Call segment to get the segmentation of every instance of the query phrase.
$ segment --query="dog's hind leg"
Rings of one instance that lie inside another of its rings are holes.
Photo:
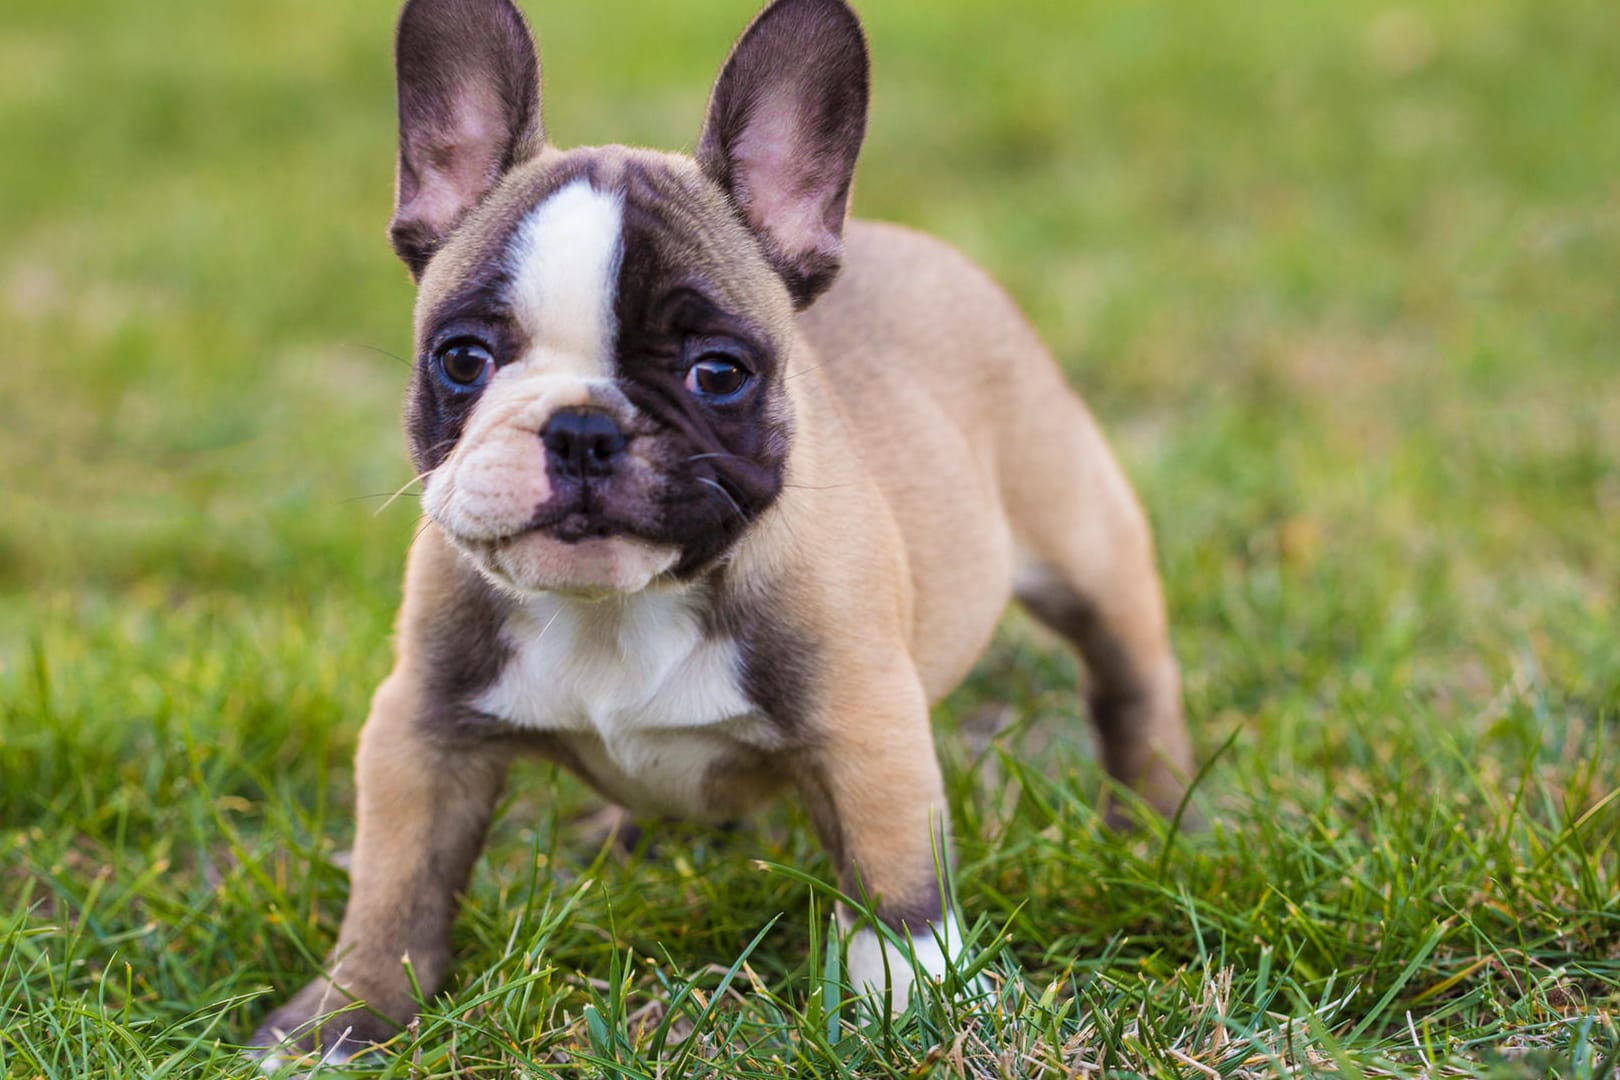
[[[1071,394],[1058,388],[1025,411],[1003,454],[1002,482],[1020,551],[1014,591],[1028,611],[1079,649],[1089,673],[1088,699],[1104,765],[1113,778],[1138,790],[1149,804],[1165,815],[1175,811],[1192,771],[1191,749],[1182,710],[1177,666],[1170,645],[1166,611],[1148,522],[1124,475],[1088,412]],[[1109,806],[1110,821],[1121,821],[1118,806]]]

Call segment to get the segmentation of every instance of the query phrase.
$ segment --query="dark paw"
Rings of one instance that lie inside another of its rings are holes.
[[[272,1072],[294,1061],[312,1065],[346,1062],[375,1050],[399,1032],[399,1025],[371,1010],[325,979],[316,979],[268,1017],[254,1033],[248,1045],[256,1051],[265,1072]]]

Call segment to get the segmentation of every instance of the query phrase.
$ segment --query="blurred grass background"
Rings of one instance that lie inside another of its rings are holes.
[[[1620,998],[1617,780],[1620,554],[1620,21],[1607,0],[1195,4],[866,0],[877,89],[855,208],[943,235],[986,265],[1023,303],[1110,432],[1156,523],[1194,724],[1206,755],[1237,733],[1202,796],[1215,829],[1161,865],[1035,797],[1019,761],[1058,778],[1058,801],[1099,783],[1077,742],[1071,665],[1016,622],[942,718],[947,729],[1010,700],[1020,721],[999,746],[1019,794],[1008,808],[983,791],[987,765],[946,738],[969,912],[1016,922],[1015,954],[1039,984],[1118,945],[1162,980],[1207,965],[1206,944],[1175,913],[1221,927],[1241,973],[1272,948],[1306,999],[1350,971],[1384,1033],[1410,1001],[1445,1002],[1493,1047],[1523,1037],[1579,1071],[1570,1018],[1611,1016]],[[344,884],[323,858],[346,835],[353,736],[381,673],[414,502],[376,509],[410,474],[397,421],[409,352],[409,282],[385,244],[393,158],[392,2],[10,1],[0,21],[0,817],[0,1030],[55,1014],[58,1031],[103,1031],[63,1004],[116,998],[160,1044],[211,1002],[215,1036],[239,1039],[267,1005],[231,996],[297,984],[332,938]],[[554,141],[692,146],[712,77],[752,0],[602,1],[529,5],[545,64],[547,126]],[[601,926],[643,900],[642,956],[677,939],[690,969],[736,954],[734,935],[782,910],[798,925],[803,889],[758,886],[737,841],[702,865],[713,896],[666,866],[619,873],[581,917]],[[492,848],[491,866],[525,865],[555,824],[589,802],[571,782],[555,802],[533,781]],[[488,942],[473,930],[466,980],[502,956],[504,878],[480,871]],[[820,869],[802,821],[787,813],[755,844]],[[772,944],[784,994],[802,977],[803,928]],[[133,954],[140,978],[109,990],[102,973]],[[574,940],[581,970],[605,969],[600,940]],[[1557,968],[1556,996],[1524,989]],[[1483,929],[1456,914],[1477,909],[1501,918]]]

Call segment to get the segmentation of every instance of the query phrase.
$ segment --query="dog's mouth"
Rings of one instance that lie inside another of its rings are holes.
[[[545,522],[532,522],[515,531],[490,537],[466,537],[451,532],[451,538],[465,549],[483,554],[492,554],[518,546],[530,541],[543,540],[571,546],[617,539],[642,540],[648,539],[626,525],[587,514],[571,513]]]
[[[602,540],[620,537],[635,539],[651,539],[632,522],[608,511],[603,507],[591,505],[591,500],[582,497],[560,505],[552,504],[542,507],[524,528],[508,539],[514,539],[540,532],[567,545],[589,540]]]
[[[545,539],[567,545],[618,539],[658,542],[645,525],[607,506],[588,489],[577,492],[571,498],[550,500],[536,511],[528,520],[505,531],[493,533],[465,533],[435,514],[435,519],[455,543],[470,551],[492,552],[534,539]]]
[[[450,534],[451,541],[491,579],[524,595],[540,592],[558,592],[590,596],[638,592],[679,562],[679,549],[644,538],[624,524],[594,515],[575,512],[548,516],[543,525],[538,521],[516,531],[490,538],[471,539]]]

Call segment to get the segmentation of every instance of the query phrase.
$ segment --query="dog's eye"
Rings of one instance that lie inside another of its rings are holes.
[[[749,372],[731,357],[721,353],[708,353],[699,358],[688,370],[685,380],[686,390],[698,396],[717,403],[735,399],[749,383],[751,376]]]
[[[462,340],[448,343],[437,352],[437,362],[445,378],[456,387],[463,389],[474,387],[487,379],[493,368],[493,357],[486,347],[475,341]]]

